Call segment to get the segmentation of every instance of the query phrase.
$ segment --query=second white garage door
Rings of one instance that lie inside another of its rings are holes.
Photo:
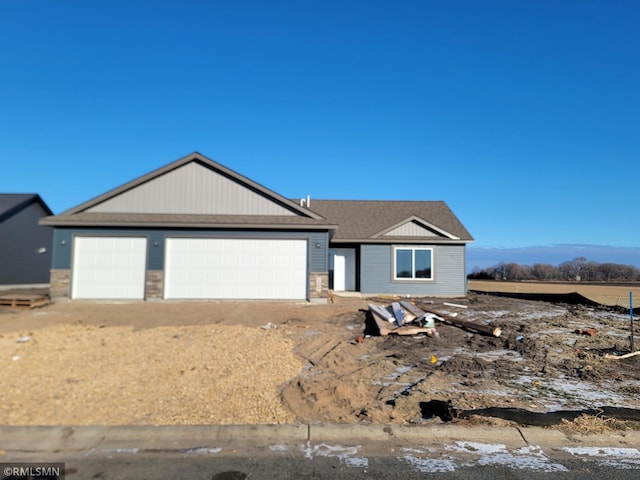
[[[213,239],[191,238],[168,238],[166,244],[165,275],[165,298],[170,299],[305,299],[307,295],[307,241],[291,239]]]

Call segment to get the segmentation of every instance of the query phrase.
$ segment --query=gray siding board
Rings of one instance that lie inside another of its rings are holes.
[[[392,245],[361,245],[361,284],[360,289],[362,294],[387,294],[421,296],[466,296],[466,279],[464,273],[465,249],[464,245],[431,246],[434,250],[434,280],[430,282],[411,282],[404,283],[392,281]]]
[[[440,237],[433,232],[414,222],[409,222],[397,228],[386,233],[384,236],[416,237]]]
[[[71,264],[72,233],[72,231],[68,229],[61,229],[55,228],[53,235],[53,246],[52,269],[69,269]]]
[[[164,214],[238,215],[262,215],[269,216],[276,215],[295,216],[291,210],[223,174],[217,172],[194,161],[131,189],[88,209],[87,212],[110,213]]]
[[[164,266],[165,238],[170,237],[199,237],[222,238],[306,238],[309,242],[309,256],[310,272],[326,272],[328,232],[283,231],[240,231],[226,230],[222,231],[210,230],[137,229],[94,229],[56,228],[54,236],[54,254],[52,265],[53,269],[71,269],[72,247],[73,235],[118,236],[143,236],[148,238],[148,246],[147,269],[152,270],[162,270]],[[315,248],[318,243],[320,248]]]

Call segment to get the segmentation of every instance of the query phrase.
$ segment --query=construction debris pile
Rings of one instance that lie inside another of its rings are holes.
[[[438,333],[435,328],[435,321],[437,316],[435,314],[423,311],[410,302],[404,301],[400,302],[394,302],[387,306],[383,306],[371,303],[369,309],[376,328],[377,328],[379,335],[384,336],[391,334],[404,335],[414,335],[422,333],[426,334],[430,336],[437,337]]]
[[[499,337],[502,333],[500,328],[460,319],[455,316],[429,310],[423,306],[419,307],[408,301],[398,301],[385,306],[372,303],[368,305],[374,328],[379,336],[386,336],[390,334],[401,335],[410,335],[425,334],[432,337],[439,337],[435,326],[436,321],[459,327],[474,332]]]

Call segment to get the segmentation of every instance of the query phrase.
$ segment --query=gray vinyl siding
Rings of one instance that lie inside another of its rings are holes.
[[[465,245],[430,245],[426,244],[422,246],[433,248],[434,281],[424,282],[400,282],[392,280],[392,245],[361,245],[360,290],[362,294],[383,294],[421,296],[466,296],[465,251]]]
[[[386,233],[385,236],[415,237],[440,237],[436,233],[423,227],[415,222],[409,222],[397,228]]]
[[[276,215],[295,216],[295,213],[262,194],[226,176],[198,163],[193,162],[151,180],[88,209],[87,212],[152,214],[191,214],[214,215],[260,215],[269,216]]]
[[[327,262],[328,232],[282,231],[230,231],[153,229],[98,229],[56,228],[54,234],[54,252],[52,264],[53,269],[69,269],[71,265],[72,249],[72,240],[74,235],[113,236],[142,236],[148,238],[148,246],[147,269],[152,270],[163,270],[164,264],[165,238],[170,237],[185,237],[189,238],[198,237],[221,238],[295,238],[308,239],[309,245],[310,272],[327,272]]]
[[[49,284],[49,272],[51,261],[52,228],[38,225],[39,219],[48,214],[38,203],[33,203],[0,223],[0,284],[6,285],[21,284]],[[37,252],[42,248],[47,250],[43,253]]]

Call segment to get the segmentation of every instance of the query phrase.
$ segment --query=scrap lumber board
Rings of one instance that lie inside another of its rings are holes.
[[[11,296],[0,296],[0,306],[7,306],[13,308],[35,308],[43,306],[49,304],[49,298],[45,296],[37,295],[22,295],[17,297]]]
[[[392,302],[391,306],[392,310],[395,320],[399,326],[402,326],[405,322],[405,316],[403,311],[399,303],[397,302]]]
[[[387,322],[373,315],[372,316],[380,336],[397,335],[415,335],[423,333],[427,334],[430,336],[438,336],[435,328],[413,326],[409,325],[406,325],[399,327],[394,323]]]
[[[438,336],[437,332],[435,328],[425,327],[421,327],[405,325],[395,329],[391,330],[388,334],[403,335],[415,335],[423,333],[432,336]]]
[[[377,305],[373,304],[369,304],[369,309],[374,315],[374,316],[391,323],[395,321],[395,316],[384,307]]]
[[[397,327],[396,323],[391,323],[387,321],[382,319],[377,315],[372,313],[372,317],[374,321],[376,327],[380,336],[386,336],[393,332]]]
[[[370,312],[380,336],[386,336],[391,334],[400,335],[415,335],[423,333],[433,336],[437,336],[436,328],[414,326],[406,324],[399,327],[391,313],[385,308],[370,303]],[[408,321],[413,321],[415,318],[415,313],[407,311],[408,318],[413,319]]]
[[[468,320],[464,320],[453,316],[434,311],[430,309],[422,309],[427,313],[432,313],[438,318],[442,318],[444,322],[458,327],[493,336],[500,337],[502,332],[500,328],[482,324]]]
[[[428,313],[422,310],[410,302],[406,301],[401,301],[400,303],[402,307],[414,317],[414,320],[417,319],[419,324],[420,324],[425,328],[435,328],[434,319],[436,318],[441,321],[444,320],[432,313]]]
[[[408,311],[414,315],[418,318],[423,316],[426,312],[410,302],[406,301],[401,301],[400,304]]]

